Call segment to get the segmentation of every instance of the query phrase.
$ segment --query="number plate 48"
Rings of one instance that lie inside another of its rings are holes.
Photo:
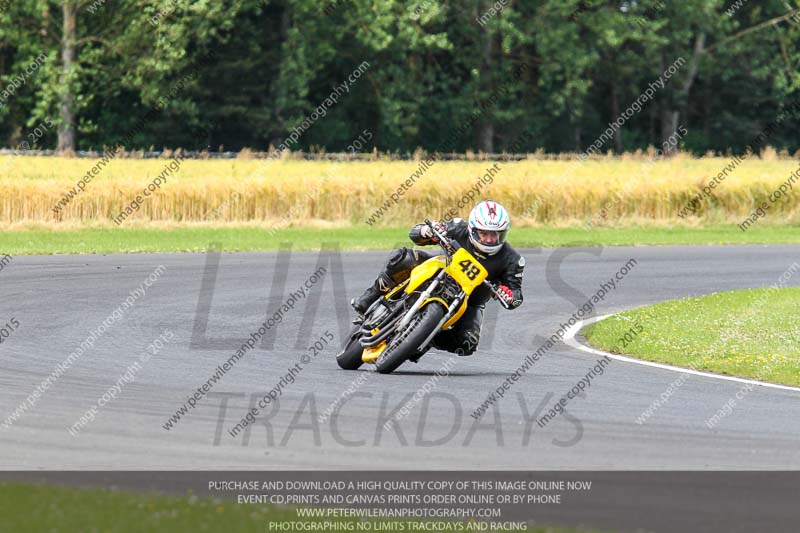
[[[460,248],[453,256],[451,264],[446,269],[447,273],[461,285],[466,293],[470,294],[477,286],[481,285],[488,274],[486,270],[467,250]]]

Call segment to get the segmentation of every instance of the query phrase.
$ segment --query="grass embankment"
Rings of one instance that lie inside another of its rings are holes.
[[[624,353],[641,359],[781,384],[800,386],[800,322],[796,321],[800,303],[800,288],[771,288],[718,293],[700,297],[675,300],[624,312],[587,327],[583,333],[593,346],[611,351],[619,345],[619,339],[635,324],[641,325],[642,331],[626,347]]]
[[[537,156],[521,162],[439,161],[426,169],[420,162],[383,160],[356,162],[239,159],[231,160],[184,160],[178,165],[169,159],[115,159],[97,171],[81,192],[75,186],[98,161],[93,159],[0,156],[0,224],[11,230],[15,224],[46,224],[53,228],[110,222],[172,164],[161,185],[124,223],[183,223],[200,221],[315,226],[332,224],[367,228],[370,216],[377,226],[405,226],[426,217],[438,218],[457,206],[473,187],[477,189],[458,212],[464,218],[476,199],[488,196],[506,205],[516,228],[527,225],[581,226],[588,222],[603,226],[644,224],[664,227],[677,224],[708,226],[739,223],[798,170],[798,161],[767,151],[761,159],[756,154],[733,166],[730,158],[712,157],[692,158],[683,153],[669,160],[653,160],[643,154],[592,158],[586,161],[545,159]],[[800,179],[767,212],[755,226],[800,223]],[[725,176],[709,197],[701,197],[684,217],[677,216],[710,180],[727,169]],[[76,193],[56,213],[51,209],[72,189]],[[396,190],[415,174],[414,181],[400,197]],[[386,202],[383,214],[375,213]]]
[[[298,520],[295,510],[267,505],[239,505],[232,501],[207,498],[171,496],[102,489],[78,489],[44,485],[0,483],[0,530],[18,533],[60,532],[65,533],[94,531],[106,533],[136,533],[144,531],[178,533],[194,533],[201,531],[236,533],[249,533],[269,531],[269,522],[292,522]],[[302,518],[304,523],[315,522],[357,523],[358,519],[325,518]],[[577,533],[577,531],[557,528],[533,528],[528,530],[533,533]]]
[[[59,231],[37,230],[0,231],[0,254],[19,255],[44,254],[156,252],[198,252],[208,250],[212,243],[218,243],[222,251],[253,251],[276,250],[284,243],[291,243],[292,250],[314,250],[338,248],[342,250],[384,250],[412,244],[407,238],[408,228],[377,228],[355,227],[322,229],[314,228],[285,228],[272,231],[255,227],[224,228],[182,227],[173,229],[133,228],[91,228]],[[589,231],[578,228],[523,227],[513,229],[509,241],[517,248],[532,247],[648,245],[685,244],[747,244],[800,243],[800,230],[795,227],[756,227],[745,233],[731,226],[699,228],[595,228]]]

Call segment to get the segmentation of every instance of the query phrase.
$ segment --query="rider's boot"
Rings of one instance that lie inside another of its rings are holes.
[[[373,284],[368,287],[360,297],[351,300],[351,304],[359,315],[363,315],[372,304],[381,296],[397,285],[397,284],[386,272],[382,272],[378,277]]]

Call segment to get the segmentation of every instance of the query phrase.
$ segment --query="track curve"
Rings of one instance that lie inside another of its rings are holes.
[[[527,258],[524,306],[509,313],[490,302],[477,354],[451,361],[449,354],[432,351],[416,365],[406,363],[393,375],[341,371],[334,360],[350,311],[346,303],[370,281],[386,259],[384,252],[167,254],[17,257],[0,275],[0,324],[15,318],[20,325],[0,346],[0,469],[516,469],[797,469],[800,465],[800,392],[757,387],[711,430],[704,424],[741,388],[740,384],[690,375],[669,400],[640,425],[636,420],[677,378],[673,372],[615,361],[560,415],[541,429],[532,414],[550,406],[588,372],[598,358],[560,343],[533,365],[478,422],[469,414],[547,337],[631,257],[638,263],[593,311],[597,315],[684,296],[770,285],[800,256],[799,246],[658,247],[521,250]],[[258,345],[221,377],[191,411],[168,431],[162,425],[237,349],[321,264],[328,270],[267,335],[267,347]],[[2,424],[49,373],[87,338],[160,264],[166,268],[160,278],[24,413],[6,428]],[[68,430],[167,329],[174,335],[74,437]],[[299,362],[302,368],[255,424],[233,437],[228,431]],[[307,348],[329,331],[335,340],[304,364]],[[345,399],[339,413],[319,420],[351,384],[357,392]],[[389,413],[406,406],[409,411],[394,424],[385,424]],[[800,286],[800,275],[786,284]],[[447,377],[436,375],[447,364]]]

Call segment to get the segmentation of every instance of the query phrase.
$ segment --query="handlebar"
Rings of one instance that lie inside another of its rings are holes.
[[[457,248],[450,239],[449,239],[442,233],[438,231],[436,227],[429,219],[425,219],[424,222],[432,231],[439,245],[441,246],[449,260],[451,255],[455,252]],[[482,283],[487,286],[494,296],[505,309],[510,309],[509,304],[500,296],[499,291],[492,283],[484,279]]]
[[[450,240],[443,233],[439,232],[434,224],[429,219],[425,219],[424,222],[431,230],[436,238],[436,241],[443,249],[448,258],[449,259],[452,254],[454,254],[457,249]]]
[[[501,305],[506,309],[510,309],[509,304],[499,295],[499,291],[496,286],[491,283],[487,280],[483,280],[483,284],[487,286]]]

